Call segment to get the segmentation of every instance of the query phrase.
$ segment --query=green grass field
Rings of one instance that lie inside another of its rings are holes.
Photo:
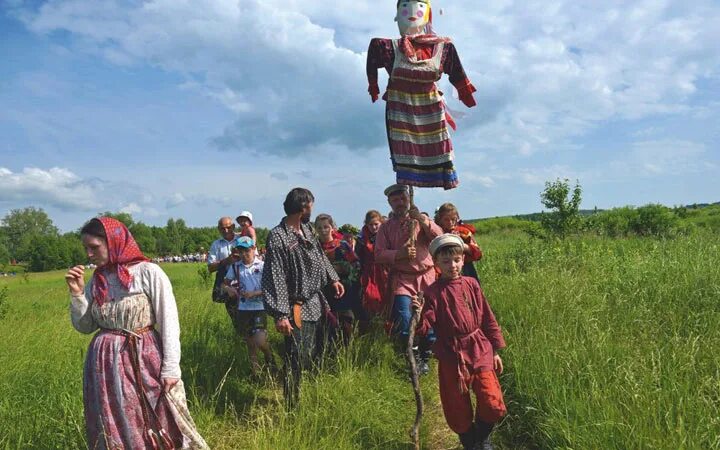
[[[557,449],[720,449],[720,236],[703,233],[671,240],[578,238],[558,243],[534,242],[521,233],[499,233],[477,237],[487,256],[479,266],[481,280],[506,336],[508,347],[503,353],[507,372],[501,377],[510,413],[495,435],[499,448]],[[303,449],[411,449],[408,431],[414,416],[414,399],[400,361],[379,331],[363,337],[321,373],[305,379],[300,409],[290,414],[283,411],[279,386],[272,382],[250,383],[245,349],[234,337],[222,307],[209,301],[209,289],[201,285],[195,264],[164,265],[174,285],[181,317],[184,377],[192,414],[212,448]],[[82,363],[90,336],[78,334],[70,325],[67,293],[61,272],[49,272],[26,277],[0,278],[0,448],[83,448]],[[422,379],[427,408],[422,431],[424,449],[459,449],[456,437],[447,429],[439,407],[435,374]],[[272,339],[279,356],[280,338],[273,331]]]

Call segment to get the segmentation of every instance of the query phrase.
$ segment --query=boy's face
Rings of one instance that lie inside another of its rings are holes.
[[[321,241],[326,242],[330,241],[332,238],[332,234],[333,228],[329,221],[323,220],[316,225],[316,230],[318,234]]]
[[[250,226],[251,226],[250,220],[248,218],[244,217],[240,217],[238,220],[238,222],[241,227],[242,228],[246,228]]]
[[[439,219],[438,225],[446,232],[452,232],[456,227],[458,222],[458,218],[456,214],[451,212],[452,213],[447,213],[442,215]]]
[[[238,251],[240,260],[245,264],[250,264],[254,261],[255,251],[255,246],[249,248],[239,247],[235,249]]]
[[[462,269],[464,262],[463,254],[457,255],[439,255],[434,258],[435,265],[440,269],[442,278],[449,279],[456,279],[460,277],[462,273]]]

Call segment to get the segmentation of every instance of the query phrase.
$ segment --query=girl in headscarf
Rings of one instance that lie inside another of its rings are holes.
[[[464,243],[464,263],[462,271],[462,275],[472,277],[479,281],[479,278],[474,263],[482,258],[483,254],[474,237],[476,231],[473,225],[464,223],[460,218],[457,208],[451,203],[444,203],[438,209],[435,214],[435,222],[442,228],[444,233],[450,233],[455,234],[461,237]]]
[[[71,322],[78,331],[87,334],[97,331],[89,346],[84,367],[83,395],[88,447],[92,449],[202,449],[209,448],[198,432],[187,408],[184,387],[181,378],[179,328],[177,308],[170,281],[162,269],[145,257],[125,225],[109,216],[91,219],[81,230],[81,238],[90,262],[97,266],[89,283],[85,286],[83,266],[74,266],[64,275],[71,295]]]
[[[388,276],[386,267],[380,264],[375,263],[374,250],[376,236],[378,231],[384,220],[381,214],[375,210],[371,210],[366,213],[363,227],[356,246],[356,250],[361,266],[361,274],[360,279],[362,291],[362,303],[363,307],[369,314],[374,315],[382,313],[387,306],[388,288],[387,284]]]

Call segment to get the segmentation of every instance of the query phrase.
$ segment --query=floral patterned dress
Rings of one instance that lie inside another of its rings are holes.
[[[187,408],[184,386],[180,380],[167,394],[163,391],[161,378],[181,378],[178,314],[170,281],[159,266],[148,262],[142,262],[128,267],[133,279],[129,288],[125,288],[115,274],[106,272],[109,300],[101,304],[92,300],[92,282],[88,283],[84,294],[71,297],[71,318],[73,325],[78,331],[89,334],[99,329],[90,343],[84,368],[83,394],[88,445],[90,449],[162,449],[173,448],[202,449],[209,448],[198,432]]]

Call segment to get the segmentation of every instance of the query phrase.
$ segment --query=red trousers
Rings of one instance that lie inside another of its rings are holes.
[[[468,431],[472,425],[474,419],[490,424],[497,423],[507,412],[503,399],[502,391],[495,371],[483,371],[472,374],[465,380],[468,390],[464,393],[460,391],[458,369],[456,365],[444,363],[440,361],[438,367],[440,397],[446,421],[453,432],[460,434]],[[476,408],[473,414],[470,392],[474,392],[476,399]]]

